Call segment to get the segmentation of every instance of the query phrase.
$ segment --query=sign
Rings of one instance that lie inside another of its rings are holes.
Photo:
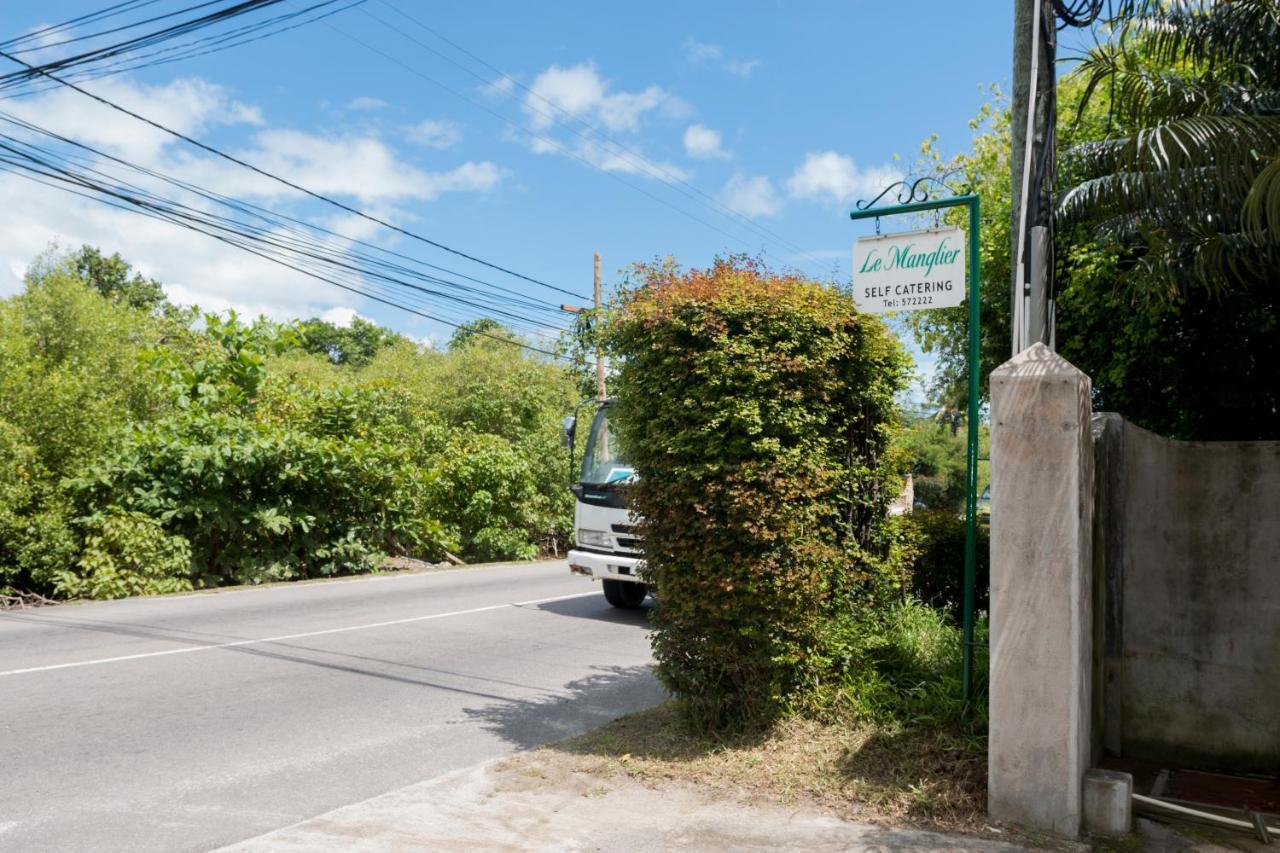
[[[965,237],[958,227],[943,228],[860,238],[856,241],[853,252],[853,295],[859,310],[870,313],[952,307],[963,304],[966,294],[965,261]]]

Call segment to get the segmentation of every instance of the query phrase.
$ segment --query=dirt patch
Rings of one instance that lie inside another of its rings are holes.
[[[651,784],[688,783],[743,802],[815,808],[839,818],[915,824],[941,830],[994,834],[985,814],[986,757],[981,744],[947,732],[824,724],[800,719],[785,722],[766,734],[718,740],[688,731],[671,702],[650,710],[621,718],[587,734],[541,748],[523,760],[530,786],[538,784],[537,773],[562,786],[576,773],[604,780],[620,777]]]

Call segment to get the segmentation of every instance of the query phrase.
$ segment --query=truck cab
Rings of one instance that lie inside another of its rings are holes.
[[[608,603],[618,608],[633,609],[642,605],[648,593],[647,585],[640,577],[643,565],[640,542],[636,534],[636,521],[630,511],[625,491],[636,475],[609,422],[610,400],[597,402],[580,466],[574,466],[573,451],[578,417],[568,416],[564,424],[564,440],[570,454],[570,467],[576,481],[571,487],[575,497],[574,545],[568,553],[569,571],[600,582]]]

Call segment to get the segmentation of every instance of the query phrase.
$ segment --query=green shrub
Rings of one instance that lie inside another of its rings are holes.
[[[84,548],[74,570],[63,570],[56,573],[54,587],[58,597],[75,598],[109,599],[187,591],[193,589],[190,579],[191,551],[186,539],[166,533],[159,522],[141,513],[124,511],[113,507],[84,520],[85,532]]]
[[[32,592],[44,595],[53,594],[54,574],[72,564],[79,545],[70,523],[69,509],[52,491],[49,475],[39,460],[37,450],[14,425],[0,419],[0,590]]]
[[[424,499],[428,483],[424,473],[406,464],[400,449],[360,439],[317,437],[285,425],[230,414],[191,411],[138,428],[127,435],[115,452],[71,484],[81,507],[116,505],[158,519],[168,532],[184,537],[190,544],[200,586],[290,579],[372,571],[383,553],[415,553],[435,557],[443,545],[439,525],[427,514]]]
[[[430,503],[445,521],[452,538],[462,543],[463,558],[479,561],[518,559],[533,559],[539,550],[531,537],[548,522],[538,515],[537,485],[528,461],[508,440],[496,435],[457,432],[434,467]]]
[[[913,595],[924,603],[947,611],[958,620],[962,613],[966,531],[964,519],[951,510],[918,510],[902,518],[912,554],[910,566],[910,585]],[[978,531],[975,594],[975,607],[982,612],[989,608],[989,532],[979,525]]]
[[[814,704],[839,687],[853,658],[843,620],[891,597],[898,584],[891,529],[884,522],[891,477],[882,460],[889,442],[895,395],[905,384],[906,362],[900,346],[877,318],[859,314],[845,294],[795,277],[772,274],[752,262],[735,259],[683,275],[668,265],[641,267],[638,286],[622,292],[604,333],[618,364],[616,422],[640,477],[632,490],[633,506],[642,517],[647,572],[660,601],[654,616],[654,648],[660,676],[700,727],[729,728],[767,721],[788,709]]]
[[[840,689],[841,709],[853,715],[885,724],[961,727],[978,736],[985,732],[985,701],[965,703],[962,680],[962,656],[963,640],[961,630],[945,612],[910,599],[879,611],[848,618],[840,629],[852,652],[847,681]],[[986,685],[985,621],[980,621],[976,627],[975,684],[977,695],[982,696]]]

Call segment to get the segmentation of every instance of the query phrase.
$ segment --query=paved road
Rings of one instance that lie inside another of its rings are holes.
[[[576,733],[627,712],[658,703],[664,694],[651,675],[645,616],[609,608],[596,586],[569,574],[563,561],[163,598],[143,599],[0,613],[0,850],[208,850],[496,756]]]

